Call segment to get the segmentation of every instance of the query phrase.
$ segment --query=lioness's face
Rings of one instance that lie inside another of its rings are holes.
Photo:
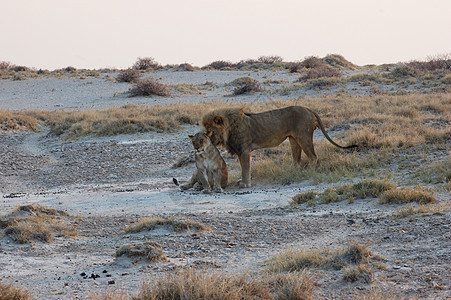
[[[203,152],[210,142],[210,138],[204,132],[200,132],[193,135],[195,136],[191,135],[188,136],[192,143],[196,152]]]

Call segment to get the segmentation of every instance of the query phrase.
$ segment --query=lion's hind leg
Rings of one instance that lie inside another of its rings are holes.
[[[301,161],[301,155],[302,149],[300,145],[296,140],[295,138],[291,137],[289,137],[289,140],[291,148],[292,154],[293,162],[299,164]]]
[[[186,190],[192,188],[198,181],[198,171],[196,170],[193,174],[189,182],[185,184],[180,186],[180,190]]]

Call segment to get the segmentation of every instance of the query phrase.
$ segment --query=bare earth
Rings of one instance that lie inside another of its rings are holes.
[[[0,277],[4,282],[28,288],[36,299],[83,299],[110,289],[121,289],[133,295],[140,289],[143,281],[182,265],[197,268],[211,268],[226,272],[252,272],[262,270],[264,261],[283,250],[291,248],[334,249],[342,247],[352,240],[363,244],[372,241],[370,249],[385,259],[386,268],[374,269],[374,281],[371,285],[362,282],[348,283],[342,279],[342,271],[318,271],[318,296],[337,298],[370,289],[374,286],[399,294],[404,298],[415,297],[419,299],[446,299],[451,297],[451,250],[450,211],[437,215],[398,219],[393,218],[393,214],[401,205],[379,205],[376,199],[356,200],[352,205],[345,202],[314,206],[301,205],[295,209],[289,208],[288,201],[299,192],[313,189],[321,191],[330,186],[340,185],[346,182],[314,184],[309,181],[287,185],[263,185],[256,182],[251,189],[240,189],[233,185],[227,188],[225,193],[207,195],[193,191],[180,192],[172,181],[173,176],[182,181],[189,178],[194,168],[193,164],[180,168],[171,168],[174,161],[193,152],[186,134],[196,132],[200,127],[192,126],[173,134],[152,133],[101,138],[89,137],[74,141],[63,141],[48,134],[45,129],[39,133],[21,132],[0,134],[0,215],[6,215],[19,205],[36,204],[65,211],[80,218],[77,222],[79,235],[73,238],[56,237],[52,243],[17,244],[5,234],[0,240]],[[123,234],[124,228],[146,217],[158,215],[198,221],[210,226],[213,231],[206,233],[191,232],[177,233],[167,228],[133,234]],[[126,243],[153,241],[160,243],[169,262],[152,262],[113,256],[117,249]],[[65,107],[88,108],[86,102],[96,102],[85,94],[84,98],[60,98],[58,103]],[[1,81],[3,86],[2,108],[8,107],[7,101],[11,82]],[[435,194],[439,201],[449,201],[449,194],[441,192]],[[49,109],[50,103],[40,105],[32,104],[33,108]],[[19,104],[13,98],[10,109]],[[117,101],[130,102],[128,98],[123,97]],[[27,80],[29,85],[38,84],[33,80]],[[227,157],[228,164],[236,159]]]

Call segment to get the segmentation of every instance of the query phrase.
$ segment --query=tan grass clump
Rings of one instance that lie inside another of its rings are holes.
[[[163,226],[168,227],[177,232],[191,231],[204,232],[211,231],[210,227],[198,222],[190,220],[177,220],[173,218],[151,217],[150,218],[146,218],[140,221],[136,224],[130,226],[125,229],[125,233],[135,233],[143,231],[148,231],[156,229],[159,226]]]
[[[12,285],[8,285],[4,284],[0,279],[0,299],[3,300],[31,300],[32,298],[30,294],[27,290],[23,290],[16,287]]]
[[[168,260],[166,256],[163,253],[162,247],[158,243],[152,242],[146,242],[142,243],[138,243],[128,244],[121,247],[117,250],[115,256],[118,257],[125,255],[129,257],[145,257],[152,261],[159,261],[163,260],[164,261]]]
[[[420,204],[425,204],[434,203],[438,200],[434,196],[432,191],[427,190],[421,187],[414,189],[398,189],[396,188],[388,190],[381,194],[378,201],[382,204],[392,203],[399,204],[409,203],[416,202]]]
[[[240,77],[231,82],[230,85],[235,86],[234,90],[233,91],[233,95],[237,95],[253,93],[257,92],[262,90],[260,83],[256,80],[250,77]]]
[[[356,266],[353,266],[345,267],[343,271],[343,279],[349,282],[355,282],[361,279],[364,283],[368,284],[373,282],[373,277],[374,279],[372,267],[366,264],[360,264]]]
[[[346,246],[335,251],[328,249],[317,250],[307,249],[289,249],[278,254],[266,262],[266,270],[272,272],[290,272],[313,268],[322,269],[336,269],[338,270],[350,264],[357,265],[364,263],[368,263],[373,254],[367,245],[363,245],[355,242],[351,242]]]
[[[238,274],[234,275],[222,274],[215,272],[203,271],[199,272],[192,269],[180,269],[175,272],[168,273],[152,282],[144,283],[142,291],[134,298],[138,300],[161,299],[183,299],[187,300],[210,299],[236,300],[241,299],[266,299],[270,300],[295,299],[313,299],[314,294],[315,282],[308,272],[303,272],[284,275],[279,274],[258,278],[251,277],[247,274]]]
[[[403,218],[418,215],[425,216],[436,215],[440,215],[446,212],[451,210],[451,202],[444,202],[446,203],[432,204],[425,204],[408,206],[397,210],[394,215],[395,218]]]
[[[28,243],[32,241],[51,242],[56,234],[57,235],[67,237],[76,236],[77,234],[76,227],[71,224],[72,217],[65,212],[47,208],[37,205],[25,205],[18,208],[3,219],[0,224],[5,230],[5,234],[10,236],[19,243]]]

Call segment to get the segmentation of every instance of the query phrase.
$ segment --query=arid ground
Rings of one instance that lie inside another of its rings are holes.
[[[22,123],[11,125],[11,117],[2,119],[0,138],[0,271],[1,283],[29,292],[33,299],[80,299],[101,298],[109,292],[122,297],[137,295],[143,284],[182,267],[187,267],[197,271],[258,276],[268,271],[268,260],[289,249],[310,251],[335,250],[354,242],[369,248],[372,254],[366,263],[370,269],[365,276],[346,277],[344,268],[309,267],[316,283],[312,297],[330,299],[388,299],[449,299],[451,295],[450,130],[451,95],[449,79],[427,79],[408,75],[401,81],[379,81],[370,74],[393,74],[397,65],[377,68],[342,69],[344,79],[364,73],[361,80],[319,83],[312,86],[296,83],[300,75],[283,70],[197,70],[191,71],[167,69],[144,73],[169,85],[172,92],[170,97],[149,96],[129,97],[130,83],[114,81],[118,71],[90,74],[49,74],[30,76],[22,74],[22,78],[6,75],[0,81],[0,110],[14,114],[24,110],[65,111],[72,112],[121,107],[127,104],[148,105],[212,103],[243,105],[252,110],[254,104],[270,102],[276,99],[310,107],[321,100],[330,104],[319,112],[333,138],[343,144],[352,139],[351,130],[373,124],[383,127],[383,114],[392,113],[382,104],[402,100],[404,104],[396,107],[400,112],[397,116],[434,128],[430,138],[376,142],[387,137],[381,132],[366,133],[365,143],[354,154],[331,149],[318,129],[315,135],[321,171],[306,162],[296,167],[311,170],[314,174],[278,180],[279,175],[271,175],[273,162],[283,155],[289,157],[288,145],[254,153],[253,187],[241,190],[236,184],[240,171],[237,159],[223,152],[230,171],[229,185],[223,193],[206,194],[193,190],[181,192],[173,182],[173,177],[182,182],[188,180],[195,168],[192,158],[193,148],[187,136],[202,129],[195,121],[181,124],[177,130],[165,130],[113,135],[88,134],[74,139],[56,134],[44,120],[34,132]],[[347,184],[355,184],[365,180],[388,182],[400,189],[425,191],[435,199],[429,203],[384,203],[376,196],[346,198],[335,194],[329,202],[320,194]],[[38,237],[21,243],[8,228],[8,220],[36,214],[35,207],[43,207],[60,211],[57,219],[76,230],[74,234],[55,233],[47,242]],[[358,122],[350,116],[337,123],[333,119],[335,103],[358,101],[381,104],[379,113]],[[207,228],[202,230],[195,226],[179,231],[167,224],[134,233],[124,231],[150,216],[184,222],[198,222]],[[115,254],[123,245],[157,242],[166,259],[152,260],[146,257]],[[233,79],[249,76],[262,83],[265,91],[233,96]],[[360,162],[358,166],[346,161],[347,171],[337,170],[324,161],[337,156]],[[416,99],[440,99],[409,114],[401,108],[415,104]],[[319,194],[314,200],[294,205],[292,196],[309,191]],[[188,162],[178,167],[173,164],[183,158]],[[20,206],[29,207],[13,213]]]

